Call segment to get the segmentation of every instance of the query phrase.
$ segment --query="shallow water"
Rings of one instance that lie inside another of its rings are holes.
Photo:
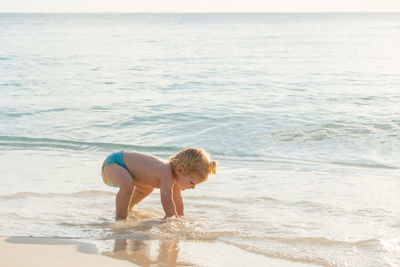
[[[159,242],[171,240],[189,242],[222,242],[246,252],[291,262],[328,266],[395,266],[400,264],[400,196],[400,117],[399,100],[400,54],[400,14],[78,14],[0,14],[0,170],[2,180],[0,188],[0,236],[58,237],[89,240],[106,254],[113,250],[116,240]],[[109,153],[123,149],[147,152],[165,158],[188,146],[203,147],[219,162],[218,174],[192,191],[184,191],[186,218],[163,222],[158,190],[142,202],[127,222],[114,222],[113,217],[116,190],[101,183],[100,166]]]

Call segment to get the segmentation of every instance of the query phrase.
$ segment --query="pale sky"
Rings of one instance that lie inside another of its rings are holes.
[[[400,12],[400,0],[0,0],[0,12]]]

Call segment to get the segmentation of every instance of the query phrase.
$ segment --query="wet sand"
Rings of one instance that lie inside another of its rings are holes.
[[[69,239],[47,238],[15,237],[0,237],[0,249],[2,256],[0,259],[0,266],[11,266],[15,267],[24,266],[38,266],[42,267],[51,266],[83,266],[87,267],[94,266],[98,267],[107,266],[147,266],[151,265],[160,266],[311,266],[298,262],[292,262],[280,259],[266,257],[262,255],[254,254],[230,245],[219,242],[207,242],[164,240],[143,240],[145,241],[121,239],[115,240],[113,250],[100,254],[94,245]]]

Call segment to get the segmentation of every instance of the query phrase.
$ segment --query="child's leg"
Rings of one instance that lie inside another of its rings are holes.
[[[135,205],[137,204],[152,192],[154,188],[150,186],[140,185],[142,186],[135,186],[133,194],[132,194],[129,206],[129,210],[132,210]]]
[[[104,172],[106,176],[111,182],[119,187],[119,191],[116,197],[116,219],[126,219],[128,214],[128,207],[130,200],[134,187],[134,183],[133,178],[126,169],[121,166],[117,164],[109,164],[104,167]]]

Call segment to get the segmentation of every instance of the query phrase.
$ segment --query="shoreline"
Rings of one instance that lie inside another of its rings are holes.
[[[74,266],[97,267],[115,266],[122,267],[129,267],[136,266],[131,263],[122,260],[114,259],[97,254],[97,250],[93,245],[77,241],[72,239],[52,238],[20,237],[0,237],[0,250],[2,255],[0,258],[0,266],[26,267],[30,266],[51,267],[57,266],[64,267]]]
[[[114,240],[114,247],[113,251],[104,252],[100,254],[95,245],[74,239],[30,237],[0,237],[0,250],[3,254],[0,258],[0,266],[11,266],[15,267],[30,266],[50,267],[57,266],[75,266],[94,267],[117,266],[123,267],[144,266],[162,264],[166,266],[277,266],[316,266],[316,265],[273,258],[251,253],[233,246],[220,242],[189,241],[177,240],[134,240],[120,239]]]

